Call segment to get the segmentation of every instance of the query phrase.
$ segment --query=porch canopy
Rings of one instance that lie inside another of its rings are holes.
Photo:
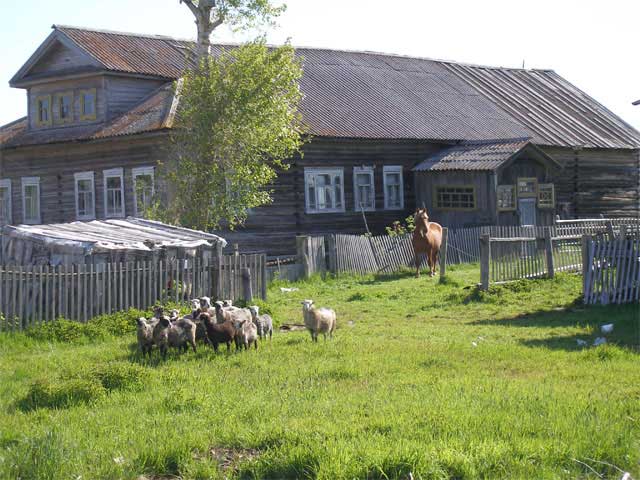
[[[414,167],[413,172],[456,171],[493,171],[507,167],[523,154],[536,159],[548,166],[557,170],[563,168],[560,164],[535,145],[527,138],[490,140],[482,141],[465,141],[440,151],[429,157]]]
[[[0,263],[21,265],[102,263],[157,258],[183,258],[210,254],[220,246],[224,248],[227,243],[224,239],[214,234],[170,225],[159,222],[132,217],[124,219],[96,220],[54,224],[5,226],[1,228],[1,242]]]

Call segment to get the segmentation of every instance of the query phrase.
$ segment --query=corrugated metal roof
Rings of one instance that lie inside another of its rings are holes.
[[[471,66],[453,63],[442,62],[442,66],[455,74],[533,132],[533,140],[535,144],[548,145],[623,148],[638,148],[640,144],[640,133],[602,105],[551,70],[528,70]]]
[[[304,74],[300,82],[304,95],[300,111],[311,135],[332,137],[443,140],[480,140],[500,138],[531,137],[534,143],[544,145],[599,147],[604,148],[640,148],[640,133],[604,107],[552,71],[482,67],[426,59],[376,53],[299,48],[296,53],[303,57]],[[194,42],[166,37],[93,30],[63,26],[54,27],[105,66],[106,70],[178,78],[189,61]],[[132,124],[122,117],[119,124],[103,129],[103,134],[135,133],[163,127],[150,110],[150,119],[141,115]],[[81,134],[88,138],[102,135],[96,131]],[[123,117],[137,114],[130,112]]]
[[[7,148],[32,145],[98,139],[156,131],[171,127],[172,119],[172,106],[174,99],[172,83],[167,83],[152,93],[138,105],[109,122],[90,125],[67,126],[59,128],[28,130],[28,122],[26,117],[5,127],[0,128],[0,148]]]
[[[417,165],[413,170],[418,172],[431,171],[450,171],[459,170],[470,171],[495,170],[516,155],[526,147],[531,144],[529,139],[511,139],[509,140],[501,140],[477,142],[465,142],[438,152]]]
[[[224,248],[227,242],[219,236],[205,232],[172,226],[159,222],[129,217],[125,219],[100,220],[54,224],[5,226],[1,227],[2,235],[7,239],[16,238],[33,239],[46,242],[49,246],[60,247],[70,252],[82,253],[86,255],[93,253],[117,250],[131,250],[148,251],[168,247],[194,248],[204,245],[212,246],[220,242]]]

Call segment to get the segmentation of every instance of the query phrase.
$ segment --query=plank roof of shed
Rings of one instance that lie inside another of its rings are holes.
[[[10,238],[35,239],[51,246],[58,246],[73,250],[79,250],[87,254],[103,251],[124,250],[150,251],[156,249],[166,247],[189,248],[220,243],[226,247],[226,241],[221,237],[210,233],[173,226],[154,221],[131,217],[124,219],[81,221],[57,224],[2,226],[2,234]]]
[[[529,138],[519,139],[499,140],[464,142],[438,152],[429,157],[412,169],[417,172],[436,171],[492,171],[501,167],[526,149],[532,149],[537,158],[543,157],[548,162],[554,163],[556,167],[560,167],[556,162],[534,146]]]
[[[303,119],[312,135],[351,138],[450,140],[482,140],[500,138],[531,137],[536,144],[609,148],[640,148],[640,133],[604,107],[551,70],[531,70],[474,66],[445,61],[369,52],[342,51],[317,48],[295,48],[303,60],[304,73],[300,82],[304,97],[300,107]],[[54,26],[55,31],[69,39],[111,71],[178,78],[192,57],[193,41],[165,37],[96,30],[65,26]],[[116,132],[138,133],[135,128],[129,129],[124,120]],[[234,45],[215,45],[214,52]],[[140,120],[153,128],[160,128],[157,123]]]

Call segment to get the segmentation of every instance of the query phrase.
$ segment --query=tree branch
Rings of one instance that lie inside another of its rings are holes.
[[[192,0],[180,0],[180,3],[183,3],[187,5],[187,6],[196,17],[198,16],[199,12],[198,7],[194,4]]]

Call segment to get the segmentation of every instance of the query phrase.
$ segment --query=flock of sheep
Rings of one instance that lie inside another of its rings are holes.
[[[155,345],[164,360],[170,347],[185,352],[191,347],[196,353],[198,340],[208,344],[217,352],[220,344],[226,344],[229,352],[233,343],[237,350],[254,348],[258,350],[258,340],[271,340],[273,333],[273,319],[267,314],[260,315],[258,306],[243,308],[233,306],[231,300],[211,302],[209,296],[192,300],[192,313],[181,317],[178,310],[172,310],[168,316],[160,306],[154,307],[154,317],[147,319],[142,317],[137,320],[137,339],[141,354],[150,356]],[[327,308],[315,308],[312,300],[302,301],[303,309],[304,325],[310,333],[312,340],[316,342],[320,333],[331,338],[336,327],[336,315],[334,310]]]

